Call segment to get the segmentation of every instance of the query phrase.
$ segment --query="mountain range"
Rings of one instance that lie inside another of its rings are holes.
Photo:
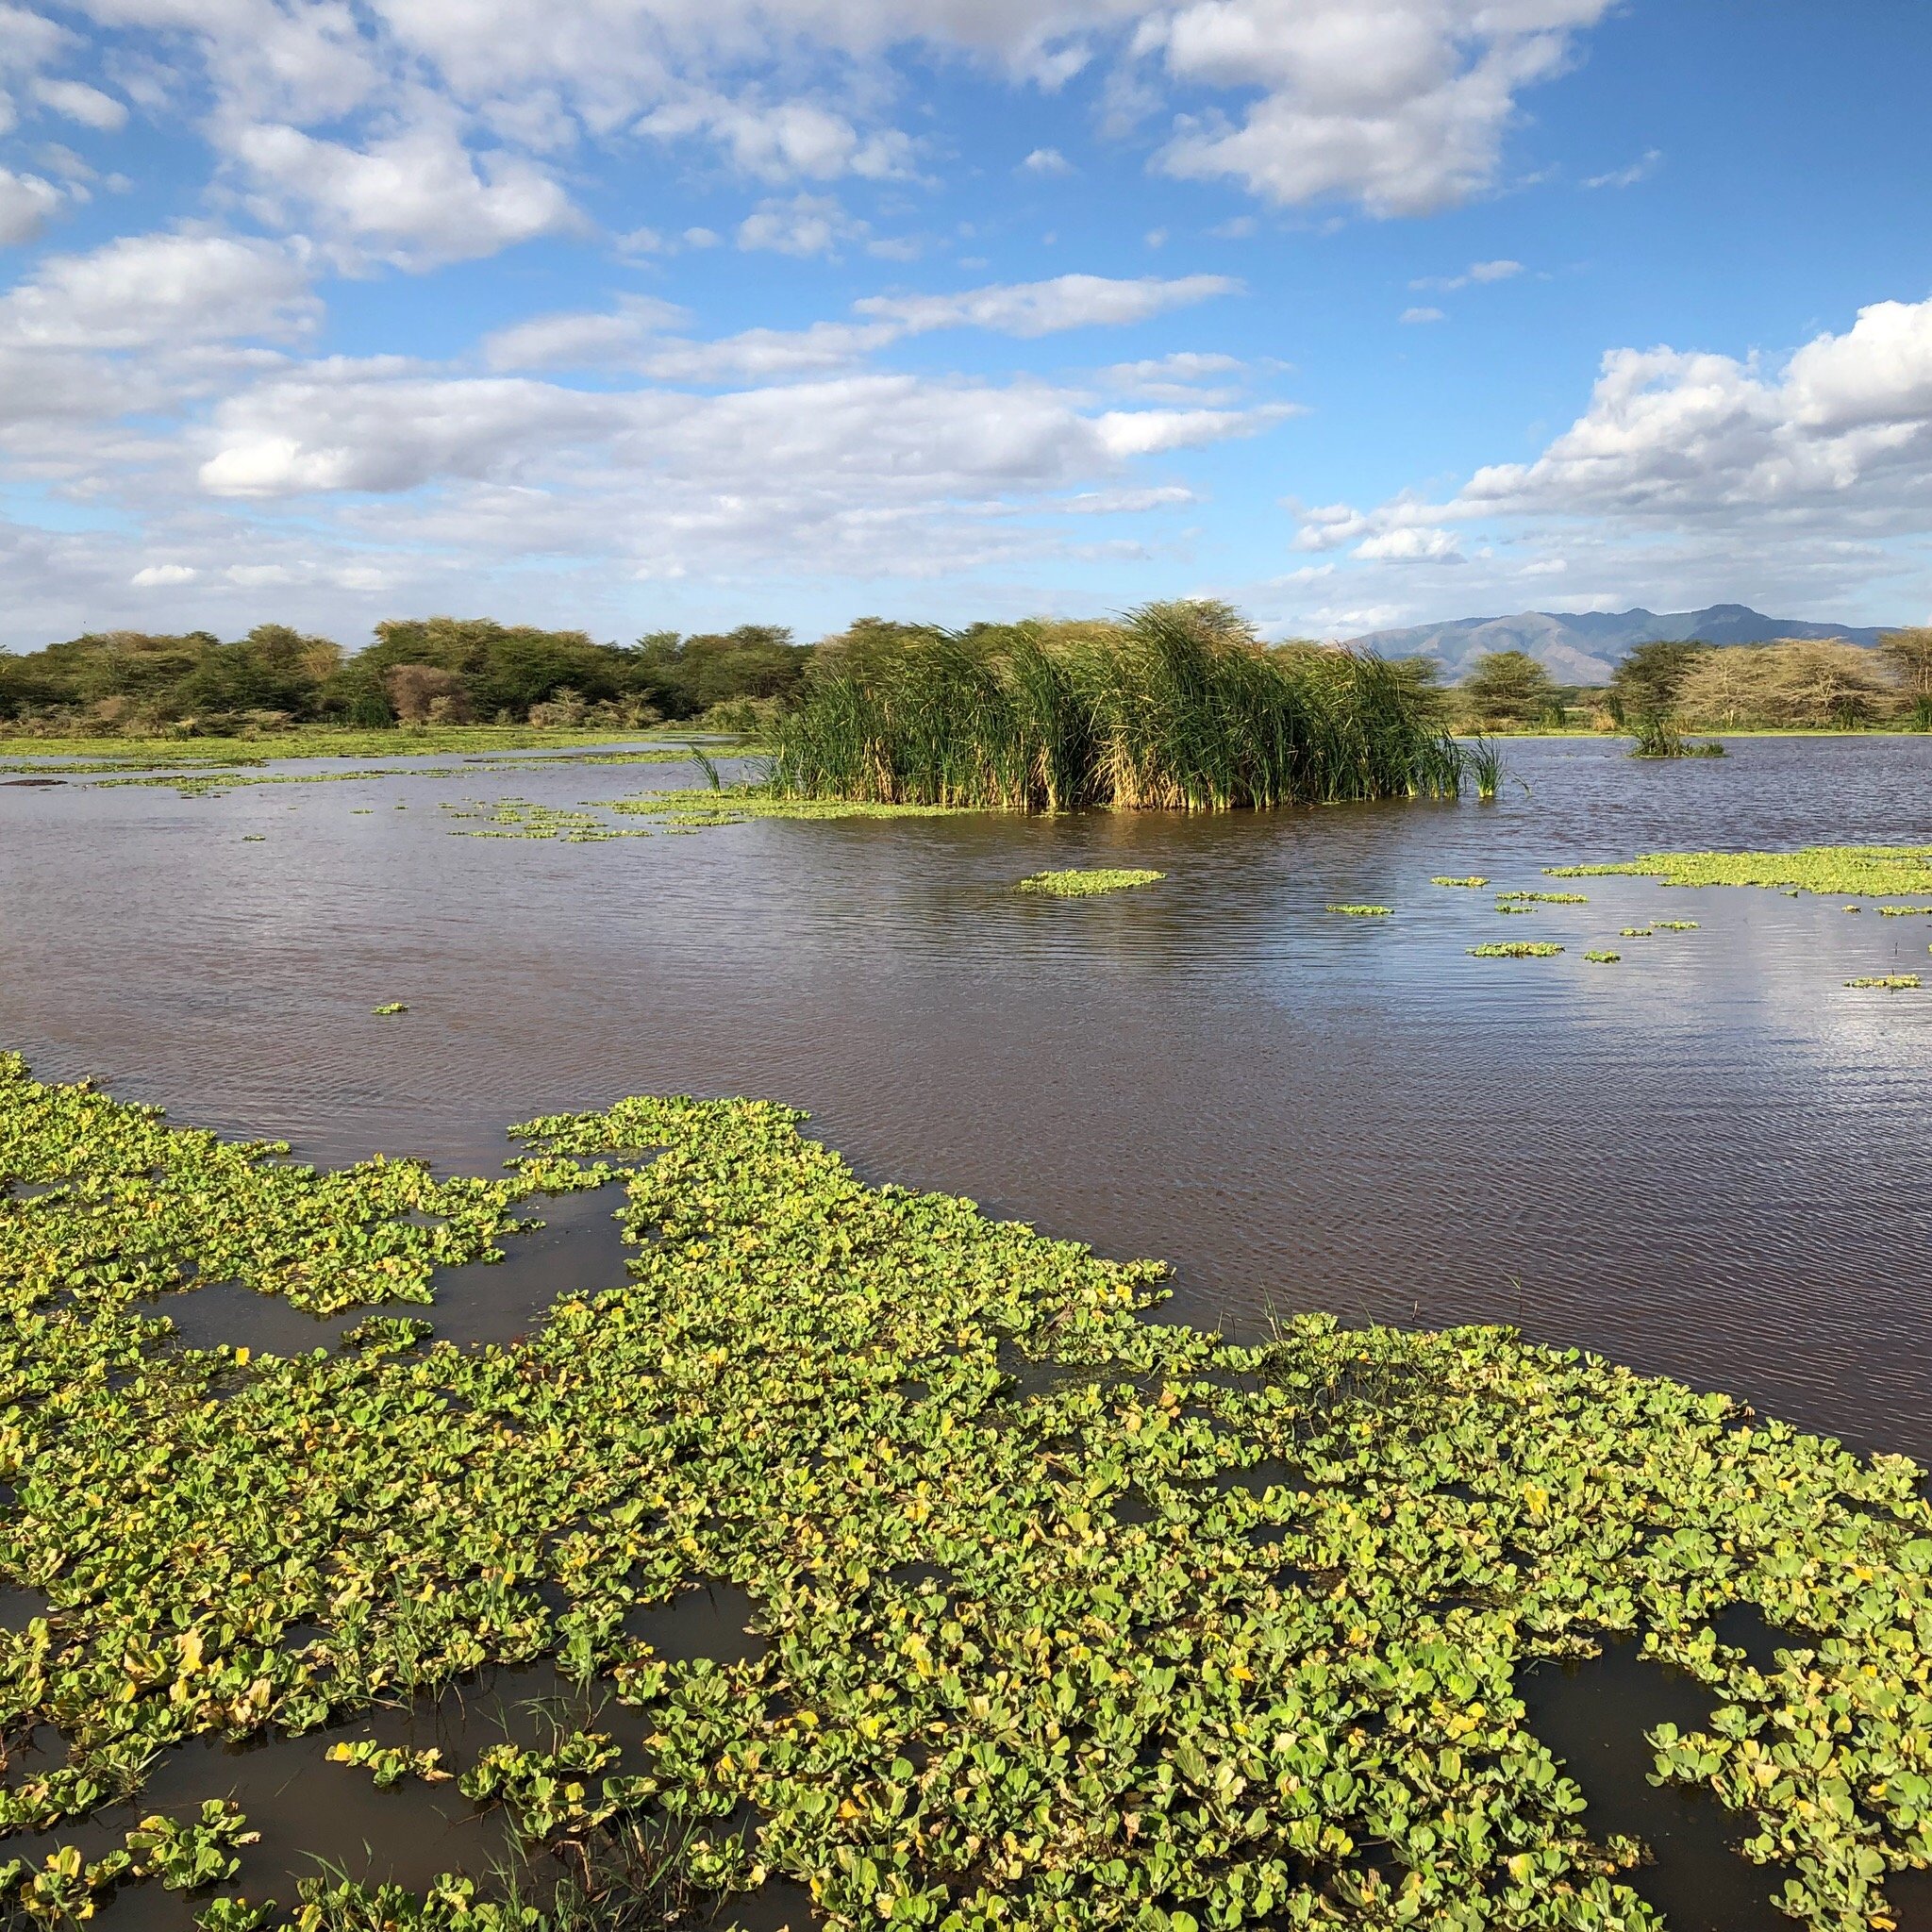
[[[1451,678],[1460,676],[1482,652],[1519,648],[1535,658],[1562,684],[1595,685],[1607,681],[1617,662],[1633,645],[1661,640],[1697,640],[1715,644],[1753,643],[1790,638],[1841,639],[1864,645],[1874,644],[1887,629],[1769,617],[1743,605],[1719,604],[1695,611],[1659,614],[1639,608],[1617,613],[1528,611],[1510,616],[1474,618],[1372,633],[1347,641],[1352,645],[1388,657],[1428,656],[1441,660]]]

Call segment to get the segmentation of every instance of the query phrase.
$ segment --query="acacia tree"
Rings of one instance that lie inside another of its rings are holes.
[[[1911,702],[1913,726],[1920,731],[1932,731],[1932,627],[1921,626],[1899,629],[1881,636],[1878,650],[1901,681]]]
[[[1532,655],[1518,648],[1484,653],[1460,683],[1462,707],[1472,722],[1483,727],[1561,724],[1563,709],[1559,690],[1546,669]]]
[[[1668,719],[1676,713],[1685,678],[1707,647],[1697,641],[1653,641],[1634,646],[1617,665],[1608,689],[1609,709],[1619,724],[1647,718]]]

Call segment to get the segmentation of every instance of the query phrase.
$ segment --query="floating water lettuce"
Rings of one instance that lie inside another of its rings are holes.
[[[1561,944],[1547,941],[1487,942],[1466,949],[1472,957],[1518,958],[1554,957],[1565,950]]]
[[[1875,896],[1912,894],[1932,889],[1932,845],[1808,846],[1787,852],[1757,851],[1649,854],[1618,863],[1543,868],[1547,875],[1561,877],[1624,875],[1654,876],[1672,886],[1756,886],[1838,895],[1856,893]]]
[[[559,1902],[491,1904],[487,1874],[448,1874],[422,1894],[320,1878],[271,1921],[318,1931],[558,1932],[589,1917],[568,1888],[625,1831],[660,1848],[697,1919],[771,1878],[807,1889],[830,1932],[895,1925],[1146,1932],[1295,1924],[1647,1928],[1633,1841],[1597,1833],[1579,1791],[1526,1724],[1519,1673],[1628,1633],[1707,1690],[1707,1724],[1655,1736],[1657,1771],[1726,1805],[1793,1922],[1824,1932],[1879,1924],[1889,1875],[1932,1858],[1932,1742],[1924,1630],[1932,1617],[1932,1512],[1904,1458],[1857,1457],[1730,1401],[1486,1327],[1421,1334],[1298,1316],[1256,1347],[1146,1320],[1163,1273],[985,1217],[970,1201],[866,1184],[765,1102],[641,1098],[524,1124],[508,1178],[439,1180],[411,1161],[316,1171],[272,1143],[228,1143],[78,1086],[49,1085],[0,1056],[0,1579],[42,1593],[46,1612],[0,1636],[0,1728],[58,1725],[69,1757],[0,1785],[8,1906],[37,1884],[49,1832],[142,1788],[155,1755],[189,1738],[299,1732],[538,1657],[648,1719],[649,1775],[624,1777],[594,1723],[434,1765],[375,1747],[318,1776],[453,1774],[558,1874]],[[433,1268],[483,1257],[534,1190],[594,1185],[623,1172],[632,1258],[625,1286],[565,1298],[521,1341],[464,1351],[383,1316],[297,1357],[181,1347],[169,1297],[205,1278],[323,1307],[426,1299]],[[768,1648],[734,1663],[668,1660],[626,1624],[708,1578],[748,1591]],[[234,1817],[158,1823],[153,1845],[103,1884],[223,1883]],[[1768,1671],[1717,1640],[1715,1618],[1752,1603],[1787,1641]],[[221,1897],[202,1908],[211,1927],[261,1924],[267,1907]]]
[[[1163,872],[1146,869],[1095,868],[1042,872],[1018,881],[1015,891],[1063,898],[1083,897],[1151,885],[1167,877]]]

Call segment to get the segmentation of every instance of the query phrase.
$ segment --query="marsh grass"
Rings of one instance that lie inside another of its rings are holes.
[[[1034,624],[848,641],[815,661],[795,712],[779,723],[771,776],[774,792],[794,797],[1052,813],[1088,807],[1198,811],[1406,796],[1456,796],[1465,758],[1441,726],[1431,696],[1376,657],[1302,646],[1267,650],[1228,625],[1207,623],[1192,606],[1146,606],[1123,625],[1052,631]]]
[[[1492,802],[1498,795],[1503,775],[1502,752],[1490,736],[1479,733],[1462,755],[1468,773],[1475,786],[1478,799]]]
[[[1117,869],[1098,868],[1046,871],[1020,880],[1013,889],[1018,891],[1061,898],[1091,896],[1155,884],[1167,876],[1163,872],[1148,869]]]

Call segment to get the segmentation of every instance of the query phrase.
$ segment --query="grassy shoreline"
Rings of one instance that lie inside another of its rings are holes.
[[[375,758],[586,748],[634,743],[683,743],[694,737],[707,741],[716,734],[636,728],[570,729],[512,725],[428,725],[375,729],[316,727],[249,737],[114,738],[110,737],[43,738],[0,732],[0,761],[66,758],[111,759],[142,764],[263,761],[318,758]]]

